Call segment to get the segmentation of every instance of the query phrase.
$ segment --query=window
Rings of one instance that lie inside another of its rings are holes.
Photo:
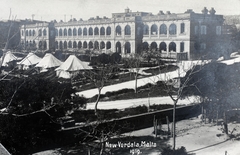
[[[176,25],[175,24],[171,24],[169,28],[169,34],[172,35],[176,35]]]
[[[43,30],[43,35],[46,36],[47,34],[46,29]]]
[[[67,36],[67,29],[65,27],[64,32],[64,36]]]
[[[206,48],[206,44],[205,43],[201,43],[200,48],[202,49],[200,50],[205,50]]]
[[[221,35],[221,26],[217,26],[216,29],[216,33],[217,35]]]
[[[149,26],[148,25],[144,25],[143,31],[143,35],[149,35]]]
[[[163,23],[160,27],[160,34],[162,34],[166,35],[167,33],[167,26],[164,24]]]
[[[184,52],[184,42],[181,42],[180,45],[180,52]]]
[[[181,33],[184,33],[185,31],[185,24],[183,23],[181,23]]]
[[[38,34],[38,36],[42,36],[42,31],[43,30],[39,29]]]
[[[107,35],[111,35],[111,27],[108,26],[107,29]]]
[[[196,36],[197,34],[198,36],[198,26],[195,26],[194,31]]]
[[[125,28],[125,35],[131,35],[131,27],[128,25],[126,25]]]
[[[206,35],[207,33],[206,27],[207,26],[203,25],[201,27],[201,34]]]

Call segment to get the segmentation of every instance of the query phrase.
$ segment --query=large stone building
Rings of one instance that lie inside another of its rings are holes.
[[[185,13],[177,14],[168,12],[164,13],[161,11],[156,15],[145,12],[133,12],[127,8],[124,13],[112,13],[112,18],[102,17],[91,18],[88,20],[81,20],[72,19],[67,22],[60,22],[40,23],[25,25],[21,26],[21,38],[22,44],[29,46],[35,46],[40,49],[47,50],[86,50],[84,49],[97,50],[100,52],[106,52],[111,51],[120,53],[124,56],[133,53],[137,53],[143,51],[156,51],[160,53],[162,57],[166,57],[186,59],[193,59],[211,48],[221,41],[222,29],[224,20],[222,15],[216,15],[214,9],[208,10],[204,8],[201,13],[196,13],[191,10],[187,10]]]

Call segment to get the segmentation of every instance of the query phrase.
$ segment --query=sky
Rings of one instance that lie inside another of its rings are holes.
[[[123,12],[127,7],[134,12],[150,12],[156,14],[161,10],[164,12],[169,11],[172,13],[184,13],[188,9],[192,9],[195,13],[200,13],[204,6],[208,8],[206,9],[211,9],[212,7],[216,10],[216,14],[231,15],[240,15],[240,0],[164,0],[100,0],[0,0],[0,20],[9,19],[10,13],[11,11],[11,19],[15,18],[18,19],[32,19],[48,21],[54,20],[61,21],[59,20],[68,21],[72,18],[87,20],[89,18],[98,16],[101,17],[105,16],[110,18],[112,15],[112,13],[118,13]]]

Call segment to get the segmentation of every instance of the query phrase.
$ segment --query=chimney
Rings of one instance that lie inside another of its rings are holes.
[[[205,6],[202,11],[202,14],[208,14],[208,10]]]
[[[211,10],[209,10],[209,12],[211,15],[215,15],[216,12],[214,8],[211,8]]]
[[[170,11],[167,11],[166,14],[170,15],[171,14]]]
[[[164,15],[164,13],[161,9],[158,14],[160,15]]]
[[[125,13],[129,13],[130,11],[131,10],[127,7],[125,10]]]

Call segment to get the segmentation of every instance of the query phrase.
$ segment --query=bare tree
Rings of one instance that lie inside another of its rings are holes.
[[[135,55],[131,55],[127,58],[126,59],[127,67],[131,68],[130,69],[130,74],[134,73],[132,74],[134,74],[135,86],[135,93],[137,93],[137,88],[138,76],[140,71],[140,67],[142,60],[142,59],[141,55],[137,54],[133,54]]]
[[[86,79],[89,79],[91,83],[93,83],[95,87],[96,87],[98,91],[97,98],[95,102],[95,115],[98,115],[98,104],[100,100],[101,94],[102,89],[106,86],[107,83],[111,83],[111,79],[115,74],[117,66],[118,67],[117,63],[116,65],[112,64],[105,64],[101,66],[100,66],[93,70],[89,71],[82,75],[86,77]]]
[[[165,85],[164,91],[166,91],[169,97],[172,99],[173,103],[173,122],[172,126],[173,146],[173,150],[175,150],[176,144],[176,107],[179,100],[180,99],[182,98],[184,88],[189,87],[188,83],[191,78],[191,76],[197,72],[199,71],[197,69],[197,71],[192,68],[195,68],[197,64],[202,66],[202,62],[200,61],[183,61],[181,62],[176,62],[176,64],[178,67],[178,69],[174,72],[176,73],[174,77],[173,78],[172,74],[166,73],[164,73],[164,75],[165,76],[159,77],[164,79],[160,79],[165,83],[164,87]],[[187,77],[183,78],[187,72],[187,71],[191,70],[190,71]],[[191,85],[194,86],[194,83]]]

